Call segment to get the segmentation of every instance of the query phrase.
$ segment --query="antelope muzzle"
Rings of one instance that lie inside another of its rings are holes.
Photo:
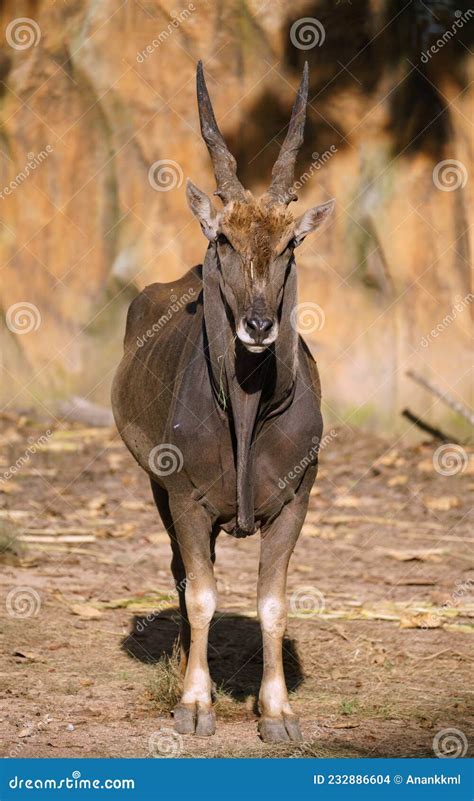
[[[271,314],[266,308],[259,308],[257,304],[250,308],[241,319],[237,330],[237,334],[242,343],[246,346],[249,351],[258,353],[262,351],[276,340],[278,333],[278,323],[275,315]]]

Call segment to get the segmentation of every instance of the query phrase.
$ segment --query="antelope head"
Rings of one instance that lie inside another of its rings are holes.
[[[241,185],[236,173],[236,161],[228,149],[218,127],[206,85],[202,65],[199,61],[197,71],[197,94],[201,131],[212,161],[217,187],[215,193],[221,200],[224,208],[216,210],[210,198],[189,180],[187,184],[187,198],[191,211],[198,219],[204,234],[216,250],[220,289],[233,319],[234,332],[249,352],[260,353],[277,340],[284,292],[291,274],[295,269],[294,252],[309,233],[317,229],[334,209],[334,200],[312,208],[296,219],[287,208],[290,202],[298,199],[293,188],[296,159],[303,140],[308,90],[308,65],[306,64],[293,108],[287,134],[272,172],[272,184],[262,197],[257,199]]]

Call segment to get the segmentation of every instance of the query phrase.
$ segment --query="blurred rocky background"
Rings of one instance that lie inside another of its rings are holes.
[[[469,266],[472,177],[472,57],[474,13],[464,2],[349,0],[286,3],[272,0],[180,0],[48,0],[1,3],[0,98],[0,273],[2,405],[53,411],[74,394],[107,405],[112,374],[120,357],[126,309],[133,296],[149,282],[172,281],[203,258],[207,244],[186,206],[183,180],[188,176],[207,192],[214,191],[213,173],[199,131],[195,94],[195,65],[202,57],[219,124],[238,161],[240,179],[256,194],[265,189],[281,142],[304,61],[310,62],[310,102],[305,143],[298,165],[299,199],[292,212],[335,196],[338,205],[333,221],[301,247],[298,257],[302,309],[301,326],[321,367],[326,419],[390,431],[408,427],[400,413],[407,405],[432,423],[463,433],[462,418],[405,375],[412,368],[465,404],[473,403],[469,330],[472,301]]]

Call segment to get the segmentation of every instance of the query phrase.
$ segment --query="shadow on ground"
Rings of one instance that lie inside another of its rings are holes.
[[[216,613],[210,627],[208,656],[211,675],[217,686],[223,689],[236,700],[242,700],[250,695],[256,695],[260,685],[263,667],[262,637],[259,624],[257,620],[238,614]],[[177,609],[167,609],[150,619],[140,616],[134,616],[132,623],[132,632],[122,642],[122,649],[132,657],[149,664],[155,663],[165,656],[171,656],[174,645],[178,639],[180,614]],[[303,681],[302,667],[294,641],[285,637],[283,646],[285,679],[289,691],[295,690]]]

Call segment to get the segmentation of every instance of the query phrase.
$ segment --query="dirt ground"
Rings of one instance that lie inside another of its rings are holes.
[[[434,443],[405,447],[345,428],[334,431],[321,455],[321,467],[305,526],[289,568],[288,593],[290,611],[285,648],[285,668],[294,710],[301,716],[304,744],[264,745],[257,736],[255,700],[262,668],[261,642],[255,608],[259,535],[240,541],[221,533],[217,543],[218,613],[212,625],[209,652],[211,671],[219,692],[217,734],[209,739],[173,735],[171,718],[163,712],[173,701],[173,660],[167,663],[177,631],[176,599],[171,578],[169,544],[154,507],[147,481],[113,430],[51,425],[52,435],[46,434],[47,424],[8,414],[1,419],[0,521],[2,532],[2,665],[0,730],[3,756],[19,757],[311,756],[434,757],[439,753],[469,755],[473,740],[472,690],[474,573],[469,551],[469,495],[474,485],[472,449],[465,447],[438,454]]]

